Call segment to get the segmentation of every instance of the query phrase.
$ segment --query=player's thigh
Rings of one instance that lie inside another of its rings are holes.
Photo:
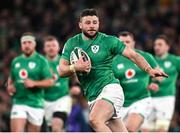
[[[43,122],[44,114],[44,109],[43,108],[39,108],[29,107],[28,105],[27,109],[28,115],[27,119],[30,124],[30,127],[32,124],[32,128],[34,125],[35,128],[33,129],[36,129],[36,127],[41,126]]]
[[[45,105],[45,118],[49,127],[50,125],[51,127],[52,123],[53,118],[56,118],[63,120],[63,122],[64,124],[68,116],[71,111],[72,104],[72,100],[70,96],[69,95],[58,99],[58,100],[51,102],[47,102],[46,100]],[[54,119],[56,120],[58,119]]]
[[[101,110],[103,115],[105,113],[110,113],[107,111],[110,111],[111,114],[112,112],[113,111],[113,115],[112,118],[119,118],[120,110],[124,102],[124,96],[121,86],[118,84],[109,84],[105,86],[100,94],[95,101],[89,102],[90,107],[90,111],[91,109],[95,110],[90,112],[94,112],[93,113],[98,111],[100,112]],[[108,108],[107,106],[107,105],[111,107],[108,107],[111,108],[108,110],[101,109],[101,104],[103,104],[103,108]],[[110,110],[111,109],[112,109],[114,110]]]
[[[167,131],[168,129],[173,115],[175,103],[175,97],[173,96],[169,96],[165,97],[159,98],[154,98],[154,100],[156,103],[156,117],[155,130],[158,131]],[[162,104],[157,104],[160,103]]]
[[[11,117],[11,121],[10,123],[11,127],[11,131],[16,132],[23,132],[25,128],[27,120],[27,117],[26,106],[22,105],[13,105],[12,107],[11,114],[10,119]]]
[[[153,108],[152,103],[152,99],[149,97],[146,98],[142,98],[144,99],[139,100],[131,105],[130,104],[129,109],[127,113],[126,124],[128,128],[131,128],[135,130],[136,128],[136,130],[141,127],[141,126],[143,123],[143,122],[147,121],[148,118],[153,116],[150,116],[152,112]],[[149,121],[148,124],[149,126]],[[144,125],[146,126],[145,123]]]
[[[12,118],[10,122],[11,132],[24,132],[26,126],[27,120],[24,118],[13,118],[13,120]]]
[[[144,120],[144,117],[141,115],[137,113],[132,113],[130,114],[129,114],[127,118],[125,123],[128,130],[129,131],[138,132],[138,131],[142,124]]]
[[[96,121],[100,121],[101,120],[102,122],[106,122],[107,121],[111,118],[112,118],[112,117],[114,113],[114,108],[112,104],[112,103],[109,102],[105,100],[101,99],[100,99],[96,101],[90,112],[89,116],[90,122]]]
[[[152,106],[152,99],[149,97],[145,98],[144,98],[135,102],[131,105],[130,105],[129,109],[127,113],[127,116],[129,116],[133,117],[134,115],[134,117],[139,116],[136,118],[140,118],[140,117],[144,119],[145,119],[150,115]]]
[[[45,107],[44,105],[45,115],[45,119],[48,126],[51,126],[53,115],[54,110],[55,102],[53,102],[45,101]]]
[[[155,108],[157,112],[157,119],[165,119],[170,120],[172,119],[173,111],[174,113],[175,101],[175,97],[173,96],[168,96],[164,97],[158,98],[153,98],[153,103],[155,104]]]
[[[27,125],[28,132],[40,132],[41,128],[41,126],[35,125],[30,122],[28,122],[28,127]]]
[[[70,114],[72,106],[72,98],[68,95],[63,97],[62,97],[59,99],[57,101],[54,106],[54,110],[53,108],[54,112],[65,112],[66,114]]]

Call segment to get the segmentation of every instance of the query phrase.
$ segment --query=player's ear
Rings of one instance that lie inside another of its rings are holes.
[[[82,23],[83,22],[79,21],[79,28],[82,29]]]

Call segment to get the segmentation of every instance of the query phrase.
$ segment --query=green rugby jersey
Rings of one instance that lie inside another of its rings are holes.
[[[13,104],[27,105],[32,107],[43,108],[44,104],[44,92],[43,88],[36,88],[38,87],[30,88],[25,88],[24,84],[24,80],[28,78],[28,79],[35,80],[42,80],[52,78],[52,75],[49,70],[50,70],[47,60],[42,56],[36,52],[34,53],[30,57],[26,57],[23,55],[21,55],[17,57],[12,61],[11,66],[11,78],[16,89],[16,93],[13,96]]]
[[[168,54],[163,58],[162,58],[155,56],[155,58],[158,64],[163,71],[169,75],[169,77],[167,78],[163,78],[163,80],[157,83],[159,86],[159,91],[156,92],[152,91],[151,92],[151,96],[153,97],[170,96],[174,96],[176,92],[176,82],[178,75],[180,72],[180,57],[170,54]]]
[[[78,75],[78,78],[83,87],[84,93],[88,100],[89,101],[91,101],[97,98],[97,97],[101,92],[104,86],[111,83],[119,83],[119,82],[114,76],[112,69],[112,61],[115,55],[120,54],[122,54],[123,50],[124,50],[125,46],[118,38],[108,35],[98,32],[98,33],[95,39],[85,40],[83,40],[82,35],[83,34],[79,34],[69,39],[66,43],[61,57],[68,61],[70,60],[70,54],[72,50],[76,47],[79,47],[83,49],[89,56],[91,60],[92,65],[92,69],[88,75],[84,75],[82,76]]]
[[[53,78],[55,82],[54,86],[51,87],[45,90],[45,100],[48,101],[54,101],[64,96],[68,95],[69,91],[69,78],[60,78],[59,74],[58,70],[59,72],[59,63],[60,57],[58,54],[54,60],[48,60],[48,61],[50,68],[51,71],[53,75]]]
[[[112,68],[113,66],[113,71],[115,75],[116,78],[119,79],[121,85],[123,89],[125,97],[125,101],[123,106],[126,107],[130,106],[133,103],[137,101],[150,96],[150,94],[148,90],[147,91],[147,87],[149,83],[150,78],[149,74],[142,70],[133,62],[125,57],[120,55],[118,55],[114,58]],[[138,53],[144,57],[148,62],[151,66],[152,67],[154,68],[158,65],[153,57],[153,56],[148,53],[138,50],[134,50]]]

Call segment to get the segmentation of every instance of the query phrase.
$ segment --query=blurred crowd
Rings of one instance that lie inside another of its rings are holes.
[[[177,0],[158,0],[154,1],[150,0],[105,0],[89,0],[91,1],[83,0],[27,0],[29,1],[21,0],[3,0],[0,5],[0,131],[9,131],[9,115],[11,104],[11,99],[5,91],[5,82],[9,74],[9,71],[11,60],[20,53],[20,44],[19,39],[22,33],[29,31],[35,33],[38,43],[37,50],[42,53],[42,41],[45,35],[55,35],[59,40],[62,48],[65,41],[70,37],[79,32],[78,25],[78,19],[80,11],[85,8],[95,8],[99,11],[101,31],[108,34],[117,35],[119,31],[126,30],[133,32],[135,34],[137,42],[137,48],[153,53],[152,46],[153,48],[153,40],[157,35],[162,33],[167,35],[169,37],[171,44],[171,53],[178,55],[180,55],[180,22],[179,18],[180,2]],[[180,102],[178,99],[180,93],[177,89],[177,94],[176,111],[173,118],[171,131],[180,131],[180,119],[179,114],[180,110],[178,105]]]

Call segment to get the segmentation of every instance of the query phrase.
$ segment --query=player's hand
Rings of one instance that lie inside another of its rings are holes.
[[[152,84],[149,84],[147,88],[148,90],[152,90],[156,92],[157,91],[159,90],[159,86],[155,83],[150,83]]]
[[[91,62],[89,61],[83,61],[83,57],[80,57],[82,58],[78,58],[80,59],[74,64],[75,68],[76,71],[81,72],[89,72],[91,69]]]
[[[12,83],[11,85],[7,85],[7,88],[6,89],[9,95],[12,96],[16,93],[16,89]]]
[[[24,86],[27,88],[31,88],[35,87],[35,81],[29,79],[25,79],[24,82]]]
[[[161,70],[159,69],[153,69],[151,68],[148,70],[147,71],[152,78],[159,77],[164,77],[168,78],[168,75]]]

